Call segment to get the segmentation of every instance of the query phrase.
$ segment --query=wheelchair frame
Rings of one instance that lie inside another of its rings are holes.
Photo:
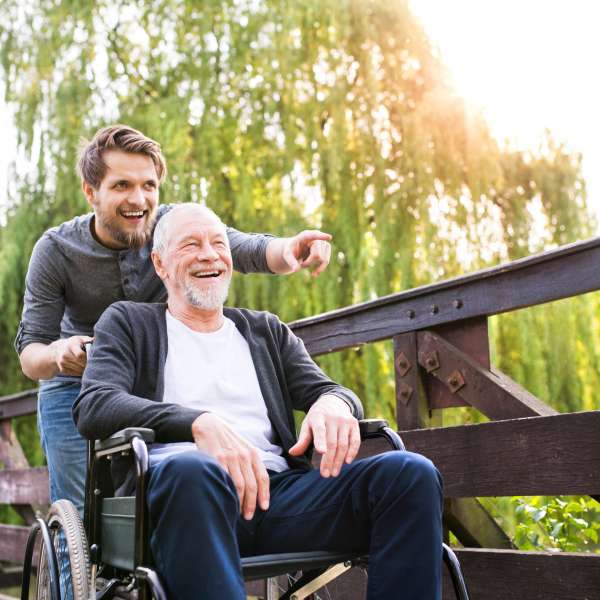
[[[84,517],[84,527],[89,543],[91,568],[90,573],[90,598],[105,600],[112,598],[129,578],[129,588],[137,589],[137,600],[168,600],[158,576],[154,570],[149,546],[148,511],[145,500],[149,462],[147,444],[154,442],[154,433],[151,429],[129,428],[116,433],[108,439],[89,444]],[[273,594],[273,586],[267,585],[267,600],[304,600],[354,566],[364,568],[368,567],[368,556],[353,553],[324,552],[320,551],[246,557],[242,559],[243,576],[246,581],[274,578],[292,572],[303,573],[281,596]],[[103,500],[115,498],[108,465],[114,458],[131,454],[135,467],[135,506],[133,540],[133,551],[130,559],[121,559],[117,555],[108,559],[114,562],[104,562],[102,534],[102,514]],[[25,556],[23,582],[21,600],[28,600],[32,558],[37,535],[41,532],[43,547],[49,572],[50,600],[59,600],[59,566],[47,522],[38,518],[30,531]],[[384,438],[393,450],[406,450],[400,436],[390,428],[385,420],[370,419],[359,421],[361,439]],[[457,557],[447,545],[443,543],[443,559],[449,571],[457,600],[470,600]],[[102,588],[96,592],[97,575],[103,570],[125,573],[124,577],[113,577],[105,582]]]

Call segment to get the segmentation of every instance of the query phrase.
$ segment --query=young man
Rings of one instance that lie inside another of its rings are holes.
[[[83,345],[91,339],[93,327],[102,312],[112,303],[121,300],[148,302],[165,300],[166,292],[151,263],[150,256],[153,230],[156,222],[169,210],[169,206],[159,207],[159,187],[166,175],[166,164],[158,144],[138,131],[122,124],[101,129],[82,151],[78,166],[84,193],[93,211],[47,231],[38,241],[33,251],[27,275],[23,314],[15,342],[24,374],[40,383],[38,422],[42,444],[49,467],[51,501],[67,497],[82,511],[85,478],[86,446],[74,427],[71,415],[72,405],[79,392],[81,376],[87,360]],[[317,275],[326,268],[330,256],[329,235],[316,231],[305,231],[291,238],[275,238],[265,235],[250,235],[228,228],[235,269],[245,272],[287,273],[313,265]]]
[[[274,314],[223,307],[232,273],[232,260],[224,224],[207,208],[191,204],[177,206],[158,225],[154,241],[153,262],[168,291],[168,304],[119,302],[108,308],[96,325],[94,345],[73,414],[81,434],[90,439],[104,438],[125,427],[149,427],[155,430],[157,443],[150,450],[150,473],[147,497],[152,528],[151,550],[169,597],[178,600],[246,600],[239,556],[314,550],[370,552],[368,600],[437,600],[441,598],[442,516],[442,478],[429,460],[411,452],[390,452],[354,462],[360,443],[357,419],[363,413],[357,396],[328,378],[309,357],[302,343]],[[311,469],[304,453],[311,442],[323,457],[319,471]],[[308,412],[296,440],[293,408]]]

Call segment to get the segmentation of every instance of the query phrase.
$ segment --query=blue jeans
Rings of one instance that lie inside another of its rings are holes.
[[[62,498],[70,500],[83,517],[87,456],[87,442],[78,433],[72,417],[72,407],[81,389],[81,384],[77,381],[41,381],[38,397],[38,426],[42,448],[46,457],[49,471],[51,503]]]
[[[218,600],[246,600],[239,556],[316,550],[368,552],[370,556],[368,586],[368,600],[441,600],[442,528],[442,483],[440,474],[429,460],[417,454],[396,451],[356,461],[344,467],[338,477],[324,479],[316,469],[310,472],[295,470],[270,475],[271,500],[268,511],[258,510],[251,522],[240,518],[237,494],[231,478],[212,458],[196,450],[170,457],[151,469],[147,498],[151,522],[151,548],[158,571],[172,600]]]
[[[68,499],[73,503],[83,518],[87,456],[87,443],[79,434],[75,426],[72,415],[72,407],[82,386],[79,381],[59,381],[41,381],[38,397],[38,427],[42,448],[47,460],[50,484],[50,498],[51,502],[61,499]],[[57,551],[61,571],[60,577],[61,597],[65,600],[72,600],[70,565],[64,537],[60,534]]]

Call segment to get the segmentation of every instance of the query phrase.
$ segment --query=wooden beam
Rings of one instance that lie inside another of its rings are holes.
[[[20,526],[4,525],[0,524],[0,561],[18,563],[22,563],[29,531],[29,527]]]
[[[600,494],[600,410],[591,412],[565,414],[543,417],[535,417],[455,427],[405,431],[401,435],[408,449],[425,455],[433,461],[444,476],[446,497],[584,494]]]
[[[6,396],[0,397],[0,420],[9,419],[20,416],[35,414],[37,410],[37,389],[33,389]]]
[[[482,548],[480,547],[510,549],[515,548],[510,539],[476,498],[451,498],[444,501],[444,521],[447,526],[454,534],[463,546]]]
[[[516,261],[431,285],[424,286],[293,322],[290,326],[296,334],[303,339],[309,352],[314,355],[321,354],[392,337],[405,332],[433,328],[448,323],[475,317],[488,316],[581,294],[600,289],[600,238],[594,238]]]
[[[49,504],[48,472],[47,468],[31,468],[27,469],[8,469],[0,471],[0,504],[45,505]]]
[[[483,367],[461,350],[431,331],[417,332],[419,364],[450,393],[455,381],[458,388],[455,393],[467,404],[476,408],[491,419],[511,419],[532,416],[559,414],[555,410],[538,399],[507,376],[496,370],[493,372]]]
[[[415,331],[397,336],[393,338],[395,382],[396,406],[396,421],[399,429],[416,429],[424,426],[423,407],[421,403],[421,384],[417,353],[417,339]]]
[[[517,552],[506,550],[463,549],[455,551],[461,563],[470,596],[474,600],[597,600],[600,596],[600,556],[591,554]],[[444,568],[444,600],[455,600],[447,573]]]

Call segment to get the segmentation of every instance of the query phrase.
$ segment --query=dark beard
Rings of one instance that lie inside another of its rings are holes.
[[[116,225],[113,219],[102,220],[102,225],[108,232],[115,241],[131,249],[140,249],[151,240],[156,218],[156,211],[148,216],[146,222],[145,226],[142,232],[135,232],[129,233],[123,230]]]

